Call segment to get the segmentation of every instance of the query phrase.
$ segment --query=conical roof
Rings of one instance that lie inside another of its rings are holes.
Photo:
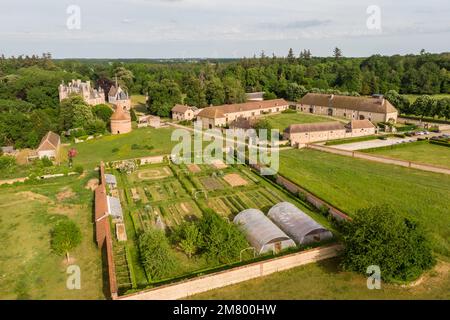
[[[122,107],[118,106],[117,105],[115,112],[112,114],[111,119],[112,120],[130,120],[131,122],[131,117],[129,113],[126,111],[124,111]]]

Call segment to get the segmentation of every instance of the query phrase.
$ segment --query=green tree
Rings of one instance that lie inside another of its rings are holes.
[[[293,83],[289,83],[287,86],[286,93],[286,98],[291,101],[297,101],[307,93],[307,91],[305,87],[294,82]]]
[[[267,133],[267,136],[265,137],[259,137],[269,140],[271,139],[271,131],[273,128],[271,124],[267,118],[260,118],[253,126],[253,127],[258,133],[259,136],[259,130],[265,129]]]
[[[176,235],[176,241],[179,245],[179,246],[185,253],[190,258],[199,250],[201,239],[199,228],[195,222],[185,222],[175,231]]]
[[[236,103],[240,103],[245,101],[245,91],[241,83],[238,79],[231,77],[226,77],[223,81],[225,96],[225,103],[229,104]]]
[[[359,210],[355,215],[352,221],[345,223],[342,228],[344,251],[342,264],[345,269],[365,274],[367,268],[372,265],[376,265],[380,267],[382,280],[388,281],[412,281],[419,277],[423,272],[435,265],[430,244],[425,233],[417,223],[403,217],[387,206],[377,206]]]
[[[341,49],[340,49],[337,47],[335,47],[333,51],[333,57],[336,59],[338,59],[342,57],[342,53]]]
[[[169,117],[171,109],[174,105],[182,102],[182,96],[181,91],[178,84],[170,79],[164,79],[160,82],[150,82],[148,89],[148,94],[149,98],[147,103],[150,111],[152,114],[157,115],[161,117]]]
[[[208,105],[206,97],[206,89],[202,82],[198,79],[194,77],[190,77],[186,85],[186,97],[184,101],[184,103],[189,105],[194,106],[201,108],[206,106]]]
[[[51,246],[54,252],[59,255],[66,255],[67,261],[69,263],[69,251],[75,248],[81,243],[82,237],[81,231],[77,224],[71,220],[65,219],[58,222],[53,229],[51,233]]]
[[[421,116],[421,119],[426,116],[430,116],[435,107],[436,102],[431,96],[425,95],[421,95],[423,96],[419,96],[412,104],[411,107],[411,111],[416,115]]]
[[[409,113],[410,109],[410,104],[408,99],[404,96],[400,95],[397,91],[393,90],[389,90],[384,96],[392,105],[398,109],[400,113],[406,114]]]
[[[219,77],[214,77],[214,78],[206,83],[206,100],[208,105],[221,105],[225,103],[225,92],[224,87],[222,82]]]
[[[75,95],[63,100],[60,104],[60,120],[61,128],[64,130],[75,128],[85,128],[88,122],[94,119],[91,106],[84,102],[83,98],[77,95]]]
[[[100,104],[95,106],[92,108],[92,111],[96,117],[102,120],[106,123],[108,124],[113,113],[113,110],[108,105],[104,104]]]
[[[150,229],[141,234],[138,239],[141,261],[146,271],[152,280],[159,280],[169,276],[172,273],[176,266],[176,262],[175,258],[170,250],[170,245],[163,231],[155,229]]]
[[[241,250],[242,250],[249,246],[244,236],[234,223],[230,223],[211,210],[205,210],[203,217],[199,222],[199,229],[202,236],[202,248],[207,258],[214,262],[227,264],[239,260]]]

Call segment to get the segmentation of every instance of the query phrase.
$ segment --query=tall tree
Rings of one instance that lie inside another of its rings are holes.
[[[333,51],[333,55],[335,59],[338,59],[342,57],[342,53],[341,49],[340,49],[337,47],[335,47]]]

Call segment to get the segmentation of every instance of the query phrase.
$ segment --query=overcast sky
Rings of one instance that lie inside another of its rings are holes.
[[[417,53],[423,48],[430,52],[450,51],[450,0],[444,0],[340,0],[138,0],[0,0],[0,53],[8,55],[30,54],[50,51],[56,58],[80,57],[91,58],[132,58],[247,57],[264,50],[266,54],[285,55],[291,46],[296,54],[302,49],[309,48],[314,56],[330,56],[333,49],[337,45],[346,56],[367,56],[373,54],[396,54]],[[66,13],[71,4],[80,7],[80,28],[76,29],[76,12]],[[380,10],[380,28],[377,28],[376,11],[366,12],[370,5],[376,5]],[[367,26],[367,19],[373,23]]]

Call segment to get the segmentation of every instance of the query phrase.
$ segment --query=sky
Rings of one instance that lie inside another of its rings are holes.
[[[10,55],[50,53],[56,58],[235,58],[259,55],[262,50],[268,55],[286,55],[290,47],[297,54],[304,49],[310,49],[313,56],[330,56],[337,45],[342,51],[344,56],[368,56],[374,54],[386,55],[416,53],[423,49],[429,52],[450,52],[450,0],[444,0],[340,0],[115,0],[0,0],[0,54]]]

